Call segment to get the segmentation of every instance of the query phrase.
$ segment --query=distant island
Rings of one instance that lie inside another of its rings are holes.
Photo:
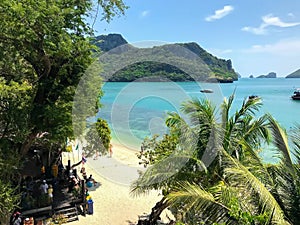
[[[261,75],[256,78],[276,78],[277,76],[278,75],[274,72],[271,72],[266,75]]]
[[[260,75],[256,77],[257,78],[277,78],[277,74],[275,72],[271,72],[266,75]],[[285,77],[286,78],[300,78],[300,69],[299,69],[295,71]],[[254,76],[255,75],[250,75],[249,78],[255,78]]]
[[[163,55],[165,60],[174,63],[172,64],[155,61],[142,61],[128,65],[112,74],[104,74],[103,78],[105,81],[118,82],[129,82],[137,80],[147,80],[147,77],[157,76],[157,81],[171,80],[176,82],[181,81],[191,81],[195,80],[199,81],[227,83],[238,80],[238,75],[233,69],[231,60],[220,59],[212,55],[202,48],[195,42],[185,43],[168,44],[160,46],[155,46],[151,48],[137,48],[131,45],[119,34],[98,35],[93,42],[96,46],[100,48],[102,52],[107,53],[113,52],[116,48],[116,51],[128,52],[137,55],[155,54],[159,53],[159,56]],[[116,57],[113,53],[108,56],[109,58],[115,65],[120,65],[129,58]],[[182,57],[182,49],[186,49],[187,52],[196,55],[198,60],[188,58],[191,56]],[[173,65],[190,65],[190,72],[188,66],[185,71]],[[198,68],[197,71],[191,69]]]
[[[286,76],[286,78],[300,78],[300,69],[299,69],[294,72]]]
[[[257,78],[277,78],[277,74],[275,72],[271,72],[266,75],[260,75],[256,77]],[[255,78],[254,76],[255,75],[250,75],[249,78]]]

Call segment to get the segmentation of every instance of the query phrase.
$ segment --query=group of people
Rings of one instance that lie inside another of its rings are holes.
[[[22,187],[21,192],[22,190],[21,205],[22,209],[25,210],[31,209],[38,206],[51,204],[53,201],[53,194],[54,186],[55,186],[53,182],[51,184],[47,184],[46,180],[34,180],[33,177],[27,176],[22,182]]]
[[[45,196],[46,194],[48,197],[49,204],[50,203],[54,202],[53,201],[53,187],[50,183],[49,186],[46,181],[47,180],[43,180],[40,186],[40,188],[41,194]]]
[[[69,193],[73,192],[73,190],[79,190],[80,187],[79,180],[73,173],[70,173],[68,187],[68,193]]]
[[[95,186],[99,183],[92,177],[92,175],[91,173],[89,177],[87,177],[86,170],[84,166],[83,165],[80,172],[82,173],[82,177],[83,177],[86,183],[87,187],[90,187]]]

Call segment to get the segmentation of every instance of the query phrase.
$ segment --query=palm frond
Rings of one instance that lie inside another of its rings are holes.
[[[299,166],[300,164],[300,126],[299,124],[295,124],[297,125],[293,128],[291,135],[292,142],[294,146],[294,156],[296,160],[296,162]]]
[[[132,184],[131,191],[132,195],[138,195],[146,191],[153,189],[158,189],[163,188],[168,185],[172,179],[174,175],[175,175],[184,168],[189,161],[193,158],[196,151],[198,142],[197,138],[191,129],[187,126],[184,133],[180,136],[179,140],[179,144],[177,146],[176,150],[168,157],[158,162],[150,167]],[[202,170],[206,170],[205,164],[197,162],[199,166],[203,166]]]
[[[185,122],[181,116],[180,118],[180,115],[178,113],[174,112],[168,112],[167,115],[167,117],[165,122],[167,126],[168,127],[170,128],[175,127],[173,128],[180,127],[181,125],[181,123],[185,123]]]
[[[268,115],[269,124],[273,137],[273,141],[280,156],[281,161],[284,168],[292,174],[294,174],[293,168],[293,164],[289,147],[288,140],[285,130],[282,128],[281,127],[277,121],[270,115]]]
[[[192,98],[194,99],[187,101],[183,103],[182,104],[181,108],[182,112],[189,116],[190,121],[192,126],[196,126],[200,124],[202,125],[207,124],[209,124],[214,121],[215,112],[215,108],[211,103],[209,100],[205,99],[200,100],[196,98]]]
[[[205,224],[219,223],[234,224],[238,224],[236,220],[229,215],[229,209],[224,205],[215,200],[214,196],[210,193],[206,191],[198,185],[184,182],[178,183],[177,188],[166,196],[167,199],[171,205],[181,207],[184,209],[184,216],[191,212],[195,212],[194,217],[200,221],[205,222]]]
[[[260,144],[262,140],[269,144],[271,137],[271,135],[267,125],[268,117],[268,115],[263,115],[257,119],[253,120],[251,116],[251,120],[247,123],[245,124],[247,125],[244,130],[245,131],[247,131],[244,134],[244,139],[248,141],[249,143]]]
[[[279,225],[284,224],[289,224],[284,218],[284,213],[280,206],[274,197],[262,182],[252,173],[244,166],[238,161],[233,158],[227,153],[224,151],[223,153],[226,157],[227,161],[225,162],[225,166],[224,173],[227,180],[234,186],[247,189],[254,194],[252,195],[257,197],[261,205],[262,210],[270,214],[271,212],[273,213],[272,222]]]
[[[225,130],[225,127],[229,119],[229,115],[230,109],[232,105],[234,98],[234,92],[229,98],[228,100],[225,98],[221,106],[221,110],[222,120],[223,127]]]

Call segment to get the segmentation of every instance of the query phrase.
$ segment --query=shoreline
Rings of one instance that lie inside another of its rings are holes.
[[[93,201],[94,214],[92,215],[80,216],[78,221],[71,222],[71,224],[78,225],[90,224],[113,225],[133,225],[137,224],[139,218],[150,214],[152,209],[156,203],[160,201],[162,197],[160,191],[151,191],[147,194],[133,197],[130,193],[130,186],[120,182],[115,181],[105,176],[107,172],[110,176],[121,175],[114,178],[117,179],[124,179],[124,175],[131,179],[135,178],[130,174],[126,173],[126,169],[135,170],[144,167],[138,164],[138,159],[135,154],[139,151],[135,151],[124,146],[112,139],[113,151],[112,158],[105,156],[101,156],[96,160],[89,158],[84,165],[88,175],[92,174],[95,180],[101,185],[90,189],[89,193]],[[164,222],[168,221],[167,217],[172,217],[171,212],[166,211],[161,214]],[[76,152],[71,153],[64,153],[64,157],[68,157],[73,164],[73,159],[77,158],[67,154],[76,154]],[[123,174],[115,174],[121,170]]]

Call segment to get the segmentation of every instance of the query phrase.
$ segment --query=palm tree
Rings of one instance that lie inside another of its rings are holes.
[[[262,165],[260,158],[258,157],[257,150],[261,147],[262,140],[268,143],[270,139],[270,135],[267,125],[267,115],[263,115],[257,119],[254,117],[261,104],[260,98],[250,99],[245,99],[240,110],[236,111],[234,115],[229,116],[234,96],[232,95],[229,99],[224,101],[221,107],[221,121],[219,121],[216,112],[216,108],[207,100],[194,99],[190,101],[183,103],[182,110],[189,118],[188,122],[175,113],[170,113],[166,121],[167,125],[179,136],[179,141],[177,149],[174,154],[150,167],[133,185],[132,192],[136,194],[151,189],[163,189],[167,191],[165,202],[182,209],[187,212],[200,212],[198,207],[193,206],[203,206],[210,205],[211,207],[200,208],[201,212],[196,218],[209,224],[208,221],[232,223],[238,224],[237,216],[231,215],[232,211],[228,206],[232,207],[232,203],[226,201],[232,201],[234,195],[236,200],[240,194],[246,191],[246,186],[242,188],[243,192],[234,186],[230,185],[232,170],[227,170],[227,166],[234,168],[243,164],[258,167]],[[243,212],[248,212],[249,216],[255,210],[264,213],[270,213],[271,206],[245,210],[248,206],[234,203],[239,207],[238,213]],[[273,210],[275,215],[282,221],[282,212]],[[200,202],[195,202],[195,194],[204,197]],[[170,171],[170,165],[173,165],[172,169],[179,172],[175,174]],[[185,199],[188,202],[183,204],[178,203]],[[223,197],[230,193],[231,198]],[[251,202],[251,197],[247,196],[248,202]],[[221,181],[224,187],[219,187]],[[181,167],[175,166],[180,162]],[[223,203],[218,200],[223,198]],[[216,210],[211,210],[214,206]],[[186,213],[186,215],[191,215],[191,213]],[[263,204],[267,202],[262,200]]]
[[[300,127],[299,125],[294,128],[290,135],[291,141],[293,147],[293,151],[291,151],[286,131],[269,115],[270,127],[273,137],[273,141],[277,155],[279,159],[279,164],[270,166],[269,171],[273,178],[276,188],[271,192],[275,197],[283,210],[286,217],[291,223],[296,225],[300,223],[299,219],[300,217],[300,137],[299,135],[300,131]]]
[[[252,159],[253,164],[246,163],[230,156],[223,148],[222,152],[223,156],[224,179],[225,183],[218,184],[210,189],[205,189],[198,184],[180,183],[177,188],[166,197],[170,205],[181,203],[185,203],[185,214],[189,211],[198,212],[209,212],[205,216],[207,225],[211,221],[215,222],[224,221],[228,224],[235,223],[233,219],[238,220],[238,224],[300,224],[300,159],[300,139],[299,135],[300,129],[300,125],[295,129],[291,136],[294,149],[294,161],[293,161],[286,132],[274,119],[271,115],[266,115],[268,122],[268,127],[272,134],[272,141],[275,147],[276,155],[279,159],[278,165],[268,165],[264,164],[255,157],[248,157],[249,163]],[[237,206],[233,204],[235,199],[240,203],[237,208],[229,206]],[[241,213],[238,215],[233,215],[236,213]]]

